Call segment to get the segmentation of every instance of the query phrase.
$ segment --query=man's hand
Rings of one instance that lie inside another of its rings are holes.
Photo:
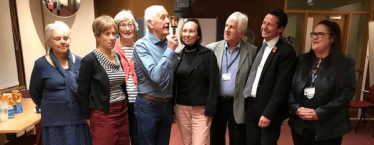
[[[176,36],[174,35],[172,35],[168,41],[168,43],[167,47],[172,49],[175,50],[178,46],[178,40]]]
[[[267,127],[269,126],[271,121],[264,116],[261,116],[259,122],[258,126],[262,128]]]

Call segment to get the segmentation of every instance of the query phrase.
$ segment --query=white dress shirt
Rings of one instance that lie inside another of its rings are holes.
[[[278,41],[279,40],[279,36],[276,37],[271,40],[267,42],[264,39],[263,42],[267,43],[267,46],[266,46],[260,63],[257,69],[256,76],[252,87],[251,96],[255,98],[256,98],[257,89],[259,81],[263,68],[268,57],[272,49]]]

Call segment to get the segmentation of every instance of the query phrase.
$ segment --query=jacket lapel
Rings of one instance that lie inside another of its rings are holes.
[[[240,52],[240,57],[238,66],[237,73],[239,73],[241,67],[244,61],[248,55],[248,51],[247,47],[244,42],[241,42],[240,50],[239,54]]]
[[[275,52],[272,51],[274,50],[271,50],[269,55],[265,63],[262,71],[261,74],[259,81],[260,82],[262,78],[262,77],[266,71],[271,62],[275,55],[276,55],[277,51]],[[280,44],[278,43],[282,40],[278,40],[278,41],[274,47],[280,48],[279,47]]]
[[[221,75],[221,68],[223,56],[224,46],[224,42],[226,41],[221,41],[217,46],[218,49],[217,49],[216,53],[218,65],[220,73]]]
[[[203,50],[202,47],[199,46],[198,50],[199,52],[197,58],[195,59],[194,60],[192,64],[189,69],[188,74],[189,75],[193,70],[197,68],[197,66],[198,66],[203,63],[203,58],[201,54],[207,50]]]
[[[175,62],[173,69],[174,67],[174,74],[176,74],[176,69],[178,68],[183,57],[183,52],[184,54],[183,50],[183,48],[180,52],[176,52],[177,56],[176,64]]]

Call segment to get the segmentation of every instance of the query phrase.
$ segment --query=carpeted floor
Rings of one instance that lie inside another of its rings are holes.
[[[374,138],[372,138],[372,137],[374,130],[374,125],[373,121],[367,121],[366,126],[365,128],[362,123],[361,125],[357,133],[358,134],[354,134],[354,130],[356,127],[356,123],[352,123],[352,131],[347,134],[343,136],[343,140],[342,145],[374,145]],[[288,122],[284,122],[282,129],[280,138],[278,142],[278,145],[291,145],[293,144],[290,129],[287,123]],[[178,127],[176,123],[173,123],[171,131],[170,145],[183,145],[180,135]],[[228,143],[228,135],[226,135],[226,145],[230,145]]]

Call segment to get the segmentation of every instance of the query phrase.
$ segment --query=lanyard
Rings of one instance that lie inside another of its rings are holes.
[[[229,65],[228,66],[228,61],[227,52],[228,50],[225,51],[226,60],[226,64],[227,72],[228,70],[233,63],[237,60],[239,56],[239,51],[237,54],[234,59],[233,59]]]
[[[310,86],[311,87],[315,87],[315,81],[318,75],[313,73],[312,76],[312,80]]]
[[[312,80],[310,86],[313,87],[315,86],[315,81],[318,75],[318,72],[321,61],[321,59],[319,59],[316,65],[316,67],[313,71],[312,69]]]

